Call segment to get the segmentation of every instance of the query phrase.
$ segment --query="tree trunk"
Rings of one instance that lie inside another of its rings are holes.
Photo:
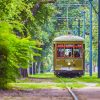
[[[41,62],[38,62],[37,65],[38,70],[37,68],[38,75],[41,71]]]
[[[35,61],[33,64],[33,74],[36,74],[36,67],[37,63]]]
[[[28,77],[28,74],[27,69],[20,68],[20,73],[23,78]]]
[[[45,72],[43,70],[43,62],[41,62],[41,73]]]

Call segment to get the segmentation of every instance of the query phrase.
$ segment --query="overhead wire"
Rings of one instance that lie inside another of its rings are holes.
[[[91,3],[92,7],[96,14],[98,14],[98,13],[92,3],[93,2],[88,1]]]

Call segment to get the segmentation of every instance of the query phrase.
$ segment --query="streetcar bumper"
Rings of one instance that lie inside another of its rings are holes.
[[[72,77],[76,77],[81,76],[85,73],[84,72],[83,70],[75,70],[71,71],[61,70],[54,70],[54,74],[57,76]]]

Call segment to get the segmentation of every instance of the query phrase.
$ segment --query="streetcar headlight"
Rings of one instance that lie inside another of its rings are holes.
[[[68,65],[71,65],[70,61],[69,63],[68,61]]]

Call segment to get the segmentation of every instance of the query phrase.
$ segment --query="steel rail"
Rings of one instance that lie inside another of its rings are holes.
[[[80,100],[78,98],[73,91],[69,88],[67,88],[69,92],[72,96],[74,100]]]
[[[66,87],[66,84],[60,77],[60,81],[64,84],[66,89],[68,89],[68,91],[71,95],[74,100],[80,100],[78,98],[72,90],[68,87]]]

